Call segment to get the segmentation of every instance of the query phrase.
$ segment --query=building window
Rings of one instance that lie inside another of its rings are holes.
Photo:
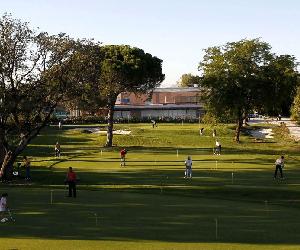
[[[130,99],[128,98],[123,98],[122,100],[121,98],[121,103],[124,104],[130,104]]]

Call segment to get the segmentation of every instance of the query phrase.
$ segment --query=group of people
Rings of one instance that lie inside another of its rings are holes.
[[[274,180],[278,179],[277,178],[277,174],[279,170],[280,173],[280,179],[284,179],[283,173],[284,163],[284,156],[282,156],[275,161],[275,165]],[[185,161],[185,167],[184,178],[192,178],[192,159],[189,155]]]
[[[215,143],[215,146],[213,150],[213,154],[218,155],[222,154],[221,153],[221,144],[219,140],[217,139]],[[212,137],[215,138],[217,136],[217,132],[216,129],[213,129]],[[203,134],[204,136],[204,128],[202,127],[199,132],[201,137]]]
[[[76,184],[79,180],[77,177],[76,173],[74,172],[72,167],[69,167],[66,177],[65,182],[65,184],[68,184],[69,188],[68,197],[72,197],[76,198]],[[6,215],[10,212],[8,208],[8,202],[7,197],[8,199],[8,195],[7,193],[3,193],[1,196],[0,203],[0,222],[3,223],[7,222],[9,220]],[[11,215],[10,213],[11,220],[12,219],[13,219]],[[26,158],[27,160],[29,159],[27,158]]]

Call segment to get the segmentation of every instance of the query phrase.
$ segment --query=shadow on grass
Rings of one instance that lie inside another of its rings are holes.
[[[52,190],[52,205],[51,203],[51,190],[29,187],[9,189],[11,207],[16,219],[15,223],[0,224],[1,232],[1,237],[20,238],[36,238],[82,240],[142,241],[147,240],[182,243],[187,242],[208,242],[268,244],[300,244],[299,234],[300,224],[294,220],[299,216],[299,210],[279,205],[271,201],[266,205],[263,200],[252,202],[248,200],[234,200],[211,197],[209,192],[202,196],[189,196],[183,192],[174,194],[166,189],[157,189],[131,192],[119,191],[92,191],[79,189],[77,199],[65,197],[66,190],[58,189]],[[216,219],[218,223],[218,238],[216,238]]]

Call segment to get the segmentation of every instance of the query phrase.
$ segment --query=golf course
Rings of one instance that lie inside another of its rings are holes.
[[[114,135],[114,147],[104,148],[106,135],[88,132],[90,128],[104,129],[104,125],[64,125],[61,130],[56,126],[48,126],[32,141],[23,154],[31,159],[31,181],[26,181],[22,178],[17,178],[11,182],[0,184],[1,192],[8,192],[8,205],[15,220],[0,224],[0,249],[300,249],[300,199],[299,144],[290,138],[285,127],[260,123],[259,128],[273,128],[274,138],[258,140],[249,135],[249,131],[257,129],[259,125],[253,125],[243,129],[240,144],[233,141],[236,126],[228,124],[216,126],[201,124],[204,129],[203,136],[198,135],[200,124],[179,123],[175,124],[162,123],[155,129],[149,124],[115,124],[115,129],[129,131],[130,134]],[[64,182],[68,167],[73,168],[80,180],[77,184],[77,198],[67,197],[68,190]],[[284,179],[273,180],[275,159],[285,155]],[[193,179],[184,179],[184,161],[190,155],[193,161]],[[222,144],[222,155],[214,155],[215,138],[211,137],[214,128],[217,132],[217,138]],[[120,151],[123,147],[127,149],[126,166],[120,167]],[[54,146],[57,141],[61,144],[61,157],[54,157]],[[25,170],[21,168],[21,176],[25,176]]]

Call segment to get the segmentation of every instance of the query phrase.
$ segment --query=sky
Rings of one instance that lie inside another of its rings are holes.
[[[243,39],[261,38],[261,40],[270,44],[274,53],[279,54],[288,54],[293,55],[300,61],[300,1],[296,0],[146,0],[40,0],[0,0],[0,14],[11,13],[13,17],[30,23],[30,27],[53,34],[65,33],[74,38],[92,38],[105,44],[126,44],[143,49],[146,52],[163,60],[163,73],[167,76],[162,84],[163,87],[175,86],[181,75],[186,73],[199,74],[197,68],[204,55],[203,49],[213,46],[217,46]]]

